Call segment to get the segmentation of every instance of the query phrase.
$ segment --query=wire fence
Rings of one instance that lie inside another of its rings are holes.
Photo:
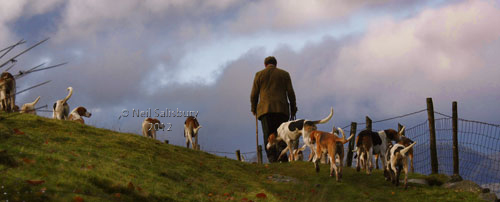
[[[459,174],[464,179],[473,181],[484,188],[488,188],[499,195],[500,193],[500,125],[473,120],[458,118],[458,132],[457,137],[458,141],[459,163]],[[453,175],[453,121],[452,116],[434,110],[435,115],[443,116],[442,117],[434,119],[436,135],[436,144],[438,163],[438,172],[442,174]],[[431,174],[430,136],[429,121],[427,120],[409,127],[405,128],[405,136],[417,142],[414,148],[414,156],[413,163],[415,172],[426,175]],[[399,119],[427,111],[427,109],[424,109],[402,115],[375,121],[371,123],[379,123],[391,120]],[[347,132],[350,125],[341,127]],[[357,158],[353,160],[352,166],[355,167]],[[344,146],[345,154],[348,152],[348,146]],[[372,127],[372,131],[380,131],[380,130]],[[366,125],[366,123],[358,123],[357,125]],[[358,128],[358,132],[365,129]]]
[[[500,126],[493,124],[463,119],[458,119],[458,132],[457,137],[458,141],[459,161],[459,173],[464,179],[471,180],[479,184],[483,187],[488,188],[497,192],[500,190]],[[446,118],[435,119],[436,135],[436,144],[439,164],[438,169],[439,173],[453,175],[453,169],[452,118],[448,118],[449,116],[438,112],[438,114],[445,116]],[[425,174],[431,174],[430,160],[429,127],[428,121],[413,127],[406,129],[406,136],[417,142],[414,148],[414,154],[415,172]]]

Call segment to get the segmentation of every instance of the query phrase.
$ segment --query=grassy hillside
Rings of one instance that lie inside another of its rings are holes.
[[[239,201],[251,200],[256,201],[264,200],[273,201],[330,201],[337,200],[360,201],[383,201],[387,200],[406,201],[478,201],[478,194],[455,192],[439,187],[430,187],[411,184],[408,190],[393,186],[384,180],[381,172],[377,171],[371,176],[348,169],[344,170],[343,181],[339,183],[328,176],[328,169],[326,165],[322,165],[320,174],[315,173],[312,163],[298,162],[287,164],[255,165],[219,157],[207,153],[195,151],[149,139],[140,136],[91,127],[67,121],[59,121],[31,115],[21,115],[6,119],[0,120],[0,200],[9,199],[13,201],[23,200],[80,201],[210,201],[234,200]],[[276,182],[268,178],[276,174],[293,177],[293,182]],[[412,175],[412,178],[424,176]]]

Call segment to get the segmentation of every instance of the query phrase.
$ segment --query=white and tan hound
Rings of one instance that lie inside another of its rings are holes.
[[[197,142],[193,142],[193,138],[195,138],[198,134],[199,129],[202,127],[194,116],[189,116],[186,120],[184,126],[184,136],[186,139],[186,145],[188,149],[190,144],[191,144],[193,149],[196,149],[197,147]]]
[[[63,99],[62,100],[58,100],[54,103],[53,108],[53,117],[54,119],[63,120],[67,120],[69,115],[69,105],[67,104],[67,100],[71,97],[73,93],[73,89],[72,87],[68,87],[67,89],[69,92],[67,96]]]
[[[38,96],[33,102],[24,104],[21,108],[20,113],[25,113],[32,114],[36,115],[35,105],[37,104],[40,99],[40,96]]]
[[[83,117],[85,117],[90,118],[92,114],[90,112],[89,113],[85,107],[80,106],[74,109],[73,109],[68,118],[68,120],[75,121],[76,121],[83,124],[85,123]]]
[[[386,167],[387,171],[388,169],[388,174],[384,174],[387,180],[391,179],[391,182],[397,186],[399,185],[399,177],[402,169],[403,169],[405,173],[404,186],[405,190],[407,187],[408,169],[408,165],[407,158],[408,158],[407,153],[416,143],[417,142],[413,142],[413,143],[406,147],[405,146],[398,143],[394,145],[389,145],[386,155],[386,159],[388,163]]]
[[[330,176],[333,177],[334,172],[335,174],[337,182],[341,180],[342,174],[343,155],[339,156],[340,160],[338,168],[335,162],[336,162],[337,149],[343,149],[343,145],[350,141],[353,136],[352,134],[348,139],[345,139],[345,135],[344,131],[340,128],[338,128],[342,135],[342,139],[335,134],[321,131],[315,131],[311,132],[310,137],[312,144],[316,144],[316,154],[314,157],[313,162],[317,173],[320,171],[319,163],[322,153],[328,153],[329,158],[330,162]],[[339,142],[342,148],[337,148]]]
[[[11,74],[7,72],[3,72],[0,76],[0,110],[5,110],[3,111],[10,112],[15,111],[15,105],[16,87],[16,83],[15,79]]]
[[[156,140],[156,132],[157,128],[159,129],[163,129],[164,127],[162,123],[157,119],[153,118],[147,118],[143,121],[142,126],[142,135],[145,137],[150,137]]]

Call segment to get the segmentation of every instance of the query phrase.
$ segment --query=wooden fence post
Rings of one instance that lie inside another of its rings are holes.
[[[356,137],[356,131],[357,123],[355,122],[351,122],[351,127],[350,131],[351,135],[354,135],[352,139],[350,141],[348,145],[347,162],[347,167],[351,167],[352,165],[353,152],[352,151],[354,150],[354,146]]]
[[[459,162],[458,143],[458,115],[457,102],[455,101],[453,102],[452,103],[452,115],[453,135],[453,174],[459,176]]]
[[[258,145],[257,150],[257,152],[258,164],[262,164],[263,163],[262,152],[262,145]]]
[[[240,150],[236,150],[236,156],[238,161],[242,161],[241,160]]]
[[[401,131],[401,130],[403,126],[403,124],[402,126],[399,122],[398,124],[398,132]],[[405,131],[404,132],[403,130],[402,135],[405,136]]]
[[[431,165],[431,170],[432,174],[437,174],[438,172],[438,160],[437,156],[436,139],[435,123],[434,114],[433,103],[432,98],[428,98],[426,99],[427,105],[428,119],[429,123],[430,141],[430,145]]]
[[[372,131],[372,121],[367,115],[366,118],[366,129],[369,129],[367,130]]]
[[[169,144],[169,140],[165,140],[163,141],[167,144]]]

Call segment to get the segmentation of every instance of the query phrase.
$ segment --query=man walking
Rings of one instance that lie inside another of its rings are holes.
[[[292,85],[291,79],[288,72],[276,67],[277,61],[272,55],[264,59],[265,69],[256,73],[251,93],[251,111],[261,122],[264,138],[264,145],[267,145],[269,135],[276,132],[278,127],[284,122],[294,119],[297,111],[295,94]],[[286,148],[286,143],[282,141],[276,146],[266,150],[267,157],[269,162],[276,162],[278,161],[278,157],[282,150]],[[284,155],[279,161],[285,162],[288,161],[287,155]]]

